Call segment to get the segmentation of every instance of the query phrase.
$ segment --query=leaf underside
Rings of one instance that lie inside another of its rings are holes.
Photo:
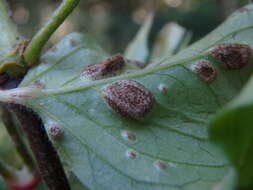
[[[53,123],[61,126],[64,130],[64,136],[59,140],[54,142],[66,169],[74,173],[80,181],[90,189],[103,190],[116,190],[120,189],[131,190],[208,190],[216,189],[221,190],[230,190],[234,188],[236,183],[234,169],[225,155],[223,150],[209,142],[207,126],[208,119],[236,95],[247,81],[253,69],[252,59],[243,69],[230,71],[224,69],[221,63],[211,57],[208,53],[208,49],[219,43],[243,43],[253,47],[253,13],[252,6],[248,6],[246,11],[237,11],[221,26],[204,39],[181,52],[177,55],[158,64],[151,65],[141,70],[101,80],[92,81],[82,80],[80,73],[85,65],[97,63],[109,56],[88,36],[75,33],[69,35],[41,58],[46,64],[42,64],[32,69],[25,78],[21,86],[31,86],[37,83],[44,84],[46,88],[42,96],[32,98],[23,103],[37,112],[42,119],[46,127]],[[142,121],[134,121],[121,117],[107,106],[102,97],[101,88],[115,81],[123,79],[132,79],[138,81],[151,91],[155,97],[156,101],[152,111]],[[202,59],[210,60],[217,69],[217,78],[211,83],[204,82],[201,78],[191,71],[192,65]],[[122,136],[122,131],[130,131],[136,136],[136,140],[128,140]],[[136,151],[136,158],[132,159],[127,156],[128,151]],[[158,162],[163,163],[167,166],[159,169]],[[167,90],[161,90],[160,86],[165,86]]]

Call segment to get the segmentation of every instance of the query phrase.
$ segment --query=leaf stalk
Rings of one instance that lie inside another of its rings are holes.
[[[7,105],[16,115],[26,136],[31,149],[34,154],[39,170],[41,176],[47,186],[49,190],[71,190],[70,186],[65,173],[59,157],[48,137],[43,124],[42,120],[31,110],[23,106],[12,104]]]
[[[51,36],[56,30],[64,21],[74,9],[78,4],[80,0],[63,0],[62,4],[60,6],[55,12],[50,19],[33,38],[27,48],[24,54],[25,61],[27,62],[28,66],[33,66],[37,64],[41,53],[42,49]]]

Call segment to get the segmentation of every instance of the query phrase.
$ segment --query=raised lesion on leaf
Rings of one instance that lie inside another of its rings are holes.
[[[220,44],[213,48],[210,53],[211,53],[211,55],[220,61],[226,69],[230,70],[234,70],[243,68],[248,62],[250,60],[251,54],[251,50],[250,46],[246,44],[232,43],[228,43],[224,44]]]
[[[206,82],[210,82],[209,83],[213,81],[214,80],[215,80],[217,73],[217,71],[213,64],[209,61],[205,60],[201,60],[196,63],[192,65],[192,71],[194,72],[201,78]]]
[[[124,117],[125,117],[138,120],[143,118],[147,113],[151,111],[152,108],[155,101],[155,99],[152,93],[146,88],[141,84],[133,80],[123,80],[116,82],[107,86],[102,90],[104,95],[105,96],[103,96],[107,104],[115,111]]]
[[[122,71],[123,67],[125,66],[125,62],[124,58],[122,54],[117,54],[106,59],[101,62],[96,64],[92,64],[87,66],[82,70],[81,75],[81,76],[89,78],[93,80],[96,80],[104,78],[110,76],[112,76]]]

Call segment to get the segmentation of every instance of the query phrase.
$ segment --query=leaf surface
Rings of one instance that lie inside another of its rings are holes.
[[[252,175],[253,165],[252,161],[253,159],[253,120],[252,116],[253,112],[253,98],[252,94],[253,88],[253,77],[250,81],[245,88],[236,99],[219,113],[215,116],[210,125],[210,133],[213,141],[222,145],[228,154],[230,158],[237,167],[237,169],[240,175],[240,182],[242,186],[253,186],[253,173]]]
[[[247,11],[234,13],[229,20],[204,39],[183,51],[176,56],[154,65],[141,70],[101,80],[89,81],[80,79],[80,72],[85,65],[99,62],[108,56],[95,42],[85,35],[75,34],[69,35],[52,50],[42,58],[47,64],[37,66],[29,72],[21,86],[26,87],[33,86],[35,82],[45,84],[45,89],[40,90],[43,94],[39,94],[22,102],[36,111],[42,119],[46,127],[53,124],[61,126],[64,130],[64,135],[61,140],[54,142],[66,168],[74,173],[82,183],[90,189],[103,190],[116,190],[124,188],[124,190],[194,190],[229,190],[234,189],[236,182],[234,169],[221,148],[210,143],[208,137],[207,122],[210,117],[236,96],[251,75],[253,68],[252,61],[240,70],[228,71],[223,68],[222,64],[210,56],[208,49],[219,43],[230,42],[245,43],[253,47],[253,12],[252,7],[248,6]],[[113,82],[125,79],[131,79],[139,82],[152,92],[156,101],[151,113],[141,121],[134,121],[121,117],[107,106],[102,97],[101,89]],[[217,70],[217,78],[211,83],[206,83],[192,71],[192,65],[203,59],[211,60]],[[126,138],[125,131],[131,132],[135,136],[134,141]],[[132,160],[128,153],[134,152],[137,156]]]

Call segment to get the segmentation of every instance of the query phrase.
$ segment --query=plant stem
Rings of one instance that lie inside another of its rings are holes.
[[[15,173],[1,160],[0,161],[0,175],[6,180],[14,180],[16,177]]]
[[[15,146],[17,151],[21,157],[23,161],[29,170],[29,171],[33,173],[36,171],[36,167],[34,161],[23,140],[18,130],[17,131],[17,127],[13,117],[9,110],[7,109],[5,105],[3,105],[1,106],[2,110],[2,117],[1,117],[4,124],[8,133],[10,136]]]
[[[70,186],[59,158],[47,135],[43,125],[43,122],[39,119],[37,115],[29,109],[23,106],[13,104],[9,104],[9,108],[15,113],[28,140],[30,147],[33,152],[36,159],[37,163],[41,176],[45,182],[49,190],[70,190]]]
[[[51,18],[39,32],[35,35],[30,43],[27,48],[24,54],[25,61],[27,62],[29,66],[33,66],[33,65],[37,64],[42,49],[51,36],[55,31],[62,23],[66,18],[74,9],[76,7],[80,0],[63,0],[62,4],[61,5],[55,12]]]

